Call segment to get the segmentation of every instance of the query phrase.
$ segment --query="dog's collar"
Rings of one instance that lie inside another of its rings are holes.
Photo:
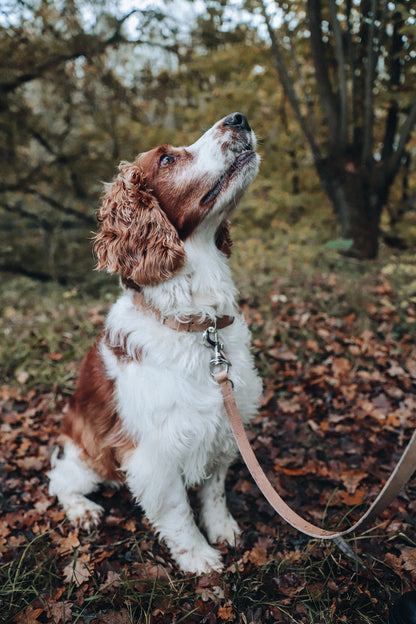
[[[234,321],[234,316],[227,315],[215,317],[214,321],[210,318],[201,319],[201,316],[191,316],[184,318],[180,318],[172,316],[165,316],[156,308],[146,302],[142,293],[135,290],[133,297],[134,304],[139,310],[153,315],[163,324],[177,331],[183,332],[204,331],[210,327],[214,326],[218,329],[223,329],[231,325]]]

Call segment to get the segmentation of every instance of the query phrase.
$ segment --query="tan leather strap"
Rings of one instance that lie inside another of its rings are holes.
[[[274,489],[258,462],[245,432],[238,410],[233,393],[231,383],[226,372],[222,371],[215,374],[215,378],[221,389],[226,410],[236,441],[242,456],[253,478],[265,497],[278,514],[292,526],[310,537],[335,540],[364,527],[373,521],[395,498],[416,469],[416,431],[414,432],[410,441],[390,477],[369,509],[354,525],[345,530],[339,532],[329,531],[316,526],[304,519],[288,506]]]
[[[184,331],[188,332],[193,331],[204,331],[214,325],[213,320],[209,318],[203,320],[199,317],[194,316],[190,316],[183,319],[172,316],[163,316],[159,310],[146,302],[142,293],[136,291],[133,296],[133,300],[136,307],[143,311],[151,314],[157,318],[163,324],[177,331]],[[234,317],[232,316],[225,315],[223,316],[216,317],[216,325],[217,329],[223,329],[234,323]]]

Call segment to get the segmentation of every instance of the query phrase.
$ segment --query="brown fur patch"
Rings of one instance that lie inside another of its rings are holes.
[[[128,342],[129,334],[117,334],[114,342],[110,342],[109,336],[107,332],[104,332],[103,339],[107,347],[111,350],[118,360],[120,362],[125,362],[133,360],[137,362],[141,362],[143,358],[143,353],[141,348],[139,347],[136,348],[133,353],[129,353],[127,348]]]
[[[132,441],[125,433],[115,405],[114,394],[114,383],[107,375],[100,351],[100,343],[103,335],[100,335],[82,363],[77,389],[69,402],[69,408],[64,416],[63,425],[63,434],[69,437],[82,451],[82,459],[103,479],[115,481],[124,481],[124,476],[120,469],[123,459],[135,449]]]
[[[185,173],[194,156],[184,148],[174,148],[166,144],[141,155],[138,162],[143,169],[147,185],[151,188],[160,206],[178,232],[181,240],[185,240],[201,222],[207,213],[207,209],[200,206],[200,201],[209,189],[205,180],[196,177],[192,178]],[[164,167],[159,165],[160,161],[165,155],[173,159],[171,165]]]
[[[229,258],[231,256],[231,252],[233,243],[230,233],[230,228],[231,224],[229,220],[225,219],[221,224],[218,229],[216,233],[216,237],[215,241],[217,248]]]

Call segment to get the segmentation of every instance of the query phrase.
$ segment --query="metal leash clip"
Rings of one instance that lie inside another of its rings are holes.
[[[223,352],[224,346],[219,337],[217,329],[214,325],[206,329],[203,335],[204,339],[206,342],[206,346],[213,349],[214,353],[209,365],[211,377],[215,378],[215,374],[223,370],[228,374],[231,364]],[[231,385],[233,386],[231,379],[230,381]]]

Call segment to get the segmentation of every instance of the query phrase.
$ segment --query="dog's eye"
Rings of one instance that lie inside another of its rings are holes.
[[[164,155],[160,157],[159,162],[159,166],[162,167],[167,167],[175,163],[176,159],[174,156],[170,155]]]

